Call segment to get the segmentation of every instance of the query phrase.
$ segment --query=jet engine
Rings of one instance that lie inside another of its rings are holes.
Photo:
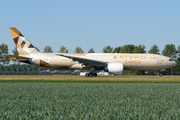
[[[110,73],[111,74],[122,74],[123,73],[124,65],[121,63],[110,63],[105,67],[105,71]]]

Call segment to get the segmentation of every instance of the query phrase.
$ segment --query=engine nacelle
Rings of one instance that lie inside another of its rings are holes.
[[[109,63],[105,69],[105,71],[109,72],[111,74],[122,74],[123,73],[124,65],[121,63]]]

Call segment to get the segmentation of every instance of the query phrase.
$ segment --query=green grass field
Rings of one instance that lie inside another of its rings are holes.
[[[150,76],[133,76],[105,77],[89,78],[74,76],[0,76],[0,119],[78,119],[76,120],[83,119],[180,119],[180,78],[177,76],[166,76],[162,77]],[[137,80],[139,82],[133,82]]]

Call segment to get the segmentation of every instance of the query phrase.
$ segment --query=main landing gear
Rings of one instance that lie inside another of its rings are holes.
[[[86,73],[85,76],[88,77],[97,77],[97,73]]]
[[[97,73],[93,73],[95,69],[95,67],[91,67],[89,70],[89,73],[86,73],[85,76],[88,77],[97,77]]]

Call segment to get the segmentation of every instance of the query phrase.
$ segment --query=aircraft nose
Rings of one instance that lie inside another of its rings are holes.
[[[175,67],[177,65],[176,61],[175,63]]]
[[[174,66],[178,65],[177,64],[174,60],[173,65]]]

